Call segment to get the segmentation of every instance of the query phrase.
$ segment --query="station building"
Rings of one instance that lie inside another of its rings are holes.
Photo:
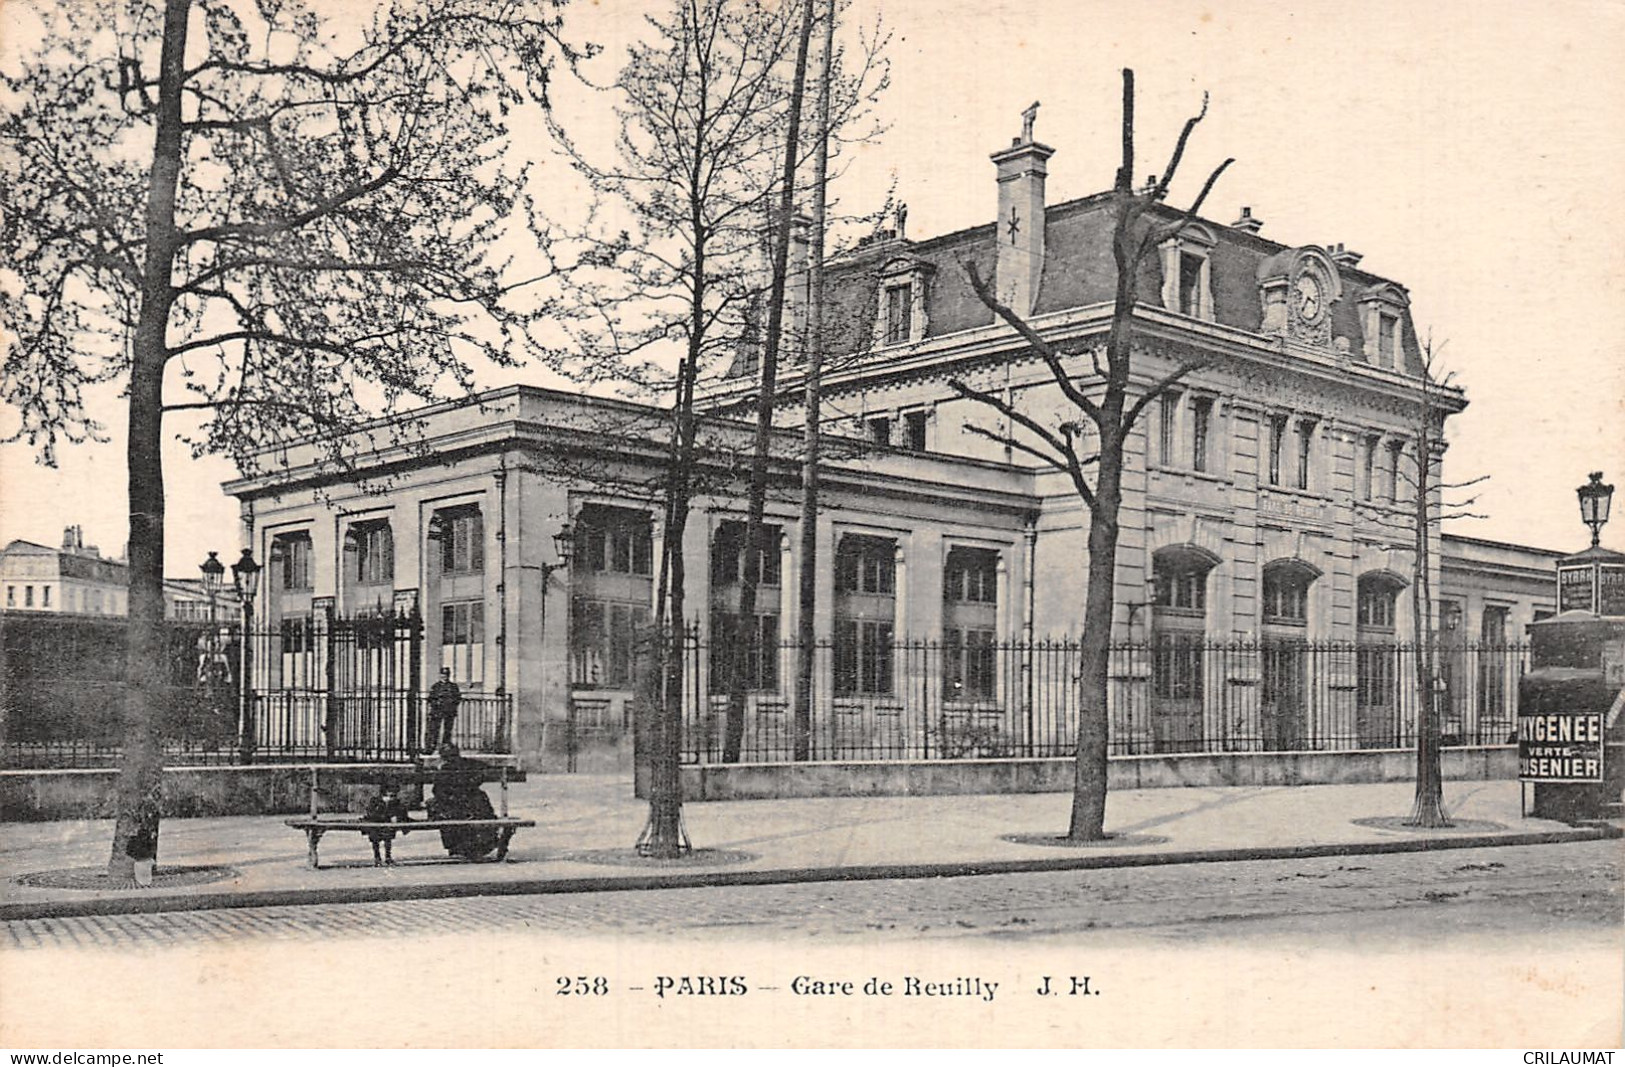
[[[1423,389],[1424,362],[1404,285],[1368,271],[1344,246],[1277,243],[1245,208],[1230,224],[1193,220],[1144,262],[1136,320],[1134,385],[1141,390],[1186,362],[1198,368],[1149,407],[1128,448],[1118,564],[1113,691],[1114,752],[1179,752],[1400,746],[1420,696],[1398,650],[1433,632],[1457,634],[1463,656],[1516,641],[1521,625],[1553,609],[1546,552],[1436,533],[1428,557],[1437,611],[1418,634],[1405,593],[1414,580],[1414,479],[1420,419],[1441,439],[1467,399],[1455,388]],[[854,753],[887,754],[890,737],[958,738],[964,755],[1035,753],[1032,737],[1067,738],[1067,698],[1035,689],[1037,675],[1067,666],[1034,658],[1038,645],[1079,636],[1089,515],[1064,475],[1038,461],[990,408],[958,396],[951,380],[994,393],[1047,426],[1079,420],[1041,361],[973,292],[964,265],[970,262],[1081,374],[1106,341],[1114,287],[1109,193],[1051,205],[1044,194],[1051,150],[1029,128],[993,157],[989,224],[917,241],[906,234],[905,217],[829,267],[834,320],[847,325],[822,381],[832,445],[819,524],[818,636],[829,647],[823,708],[832,738],[862,738]],[[254,553],[269,564],[256,609],[277,643],[256,668],[257,687],[312,686],[322,617],[409,610],[423,618],[425,655],[407,667],[422,688],[443,665],[466,690],[511,700],[497,742],[547,765],[588,736],[611,746],[629,730],[636,634],[649,621],[664,535],[658,491],[669,418],[657,409],[517,386],[418,413],[411,445],[372,447],[338,477],[313,446],[294,447],[268,474],[231,482]],[[777,550],[753,561],[743,552],[744,476],[758,366],[748,349],[708,392],[702,487],[683,545],[688,613],[703,646],[749,641],[752,736],[779,759],[797,631],[798,333],[805,316],[804,251],[794,257],[777,455],[766,519]],[[1516,659],[1445,670],[1459,739],[1489,743],[1514,708]],[[716,687],[703,654],[695,674],[696,729],[713,731]],[[760,574],[757,618],[737,619],[737,588],[745,566]],[[1424,460],[1438,482],[1444,453]]]

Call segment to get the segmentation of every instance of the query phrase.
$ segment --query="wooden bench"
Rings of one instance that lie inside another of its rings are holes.
[[[405,834],[420,830],[480,828],[497,830],[498,843],[495,860],[505,859],[513,836],[519,829],[536,826],[534,820],[511,818],[508,809],[508,783],[525,781],[525,771],[499,764],[480,767],[445,770],[420,765],[406,766],[368,766],[310,768],[310,804],[308,817],[287,819],[284,823],[307,834],[308,864],[313,869],[319,868],[319,844],[323,835],[331,831],[357,832],[369,837],[389,833]],[[350,784],[371,784],[400,790],[404,787],[421,788],[447,782],[471,782],[477,777],[480,784],[500,785],[498,816],[491,819],[425,819],[388,822],[370,821],[349,813],[324,817],[321,811],[321,774],[324,770],[331,777],[337,777]]]
[[[301,818],[285,820],[286,825],[306,832],[308,845],[308,866],[313,869],[319,869],[319,844],[323,835],[331,831],[354,831],[366,835],[389,832],[405,834],[415,831],[467,828],[491,828],[497,830],[498,842],[494,860],[499,862],[505,859],[513,836],[519,829],[536,826],[534,820],[499,817],[494,819],[443,820],[409,820],[401,822],[375,822],[352,818]]]

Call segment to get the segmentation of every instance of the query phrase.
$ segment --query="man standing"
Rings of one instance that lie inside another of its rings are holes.
[[[440,673],[440,678],[431,688],[428,695],[428,734],[424,754],[432,753],[442,744],[452,744],[454,723],[458,712],[461,696],[459,687],[452,681],[450,668],[442,667]]]

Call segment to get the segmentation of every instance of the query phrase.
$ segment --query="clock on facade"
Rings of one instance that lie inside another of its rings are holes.
[[[1301,320],[1310,323],[1318,321],[1324,309],[1324,292],[1320,280],[1312,273],[1306,271],[1300,274],[1294,287],[1294,302],[1295,310]]]

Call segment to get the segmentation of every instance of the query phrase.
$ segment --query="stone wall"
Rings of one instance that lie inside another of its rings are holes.
[[[1066,792],[1072,788],[1074,761],[1070,758],[921,761],[827,762],[690,766],[682,768],[684,796],[692,800],[728,800],[836,796],[890,796]],[[1415,751],[1399,750],[1251,754],[1233,753],[1113,757],[1108,764],[1109,790],[1175,787],[1276,786],[1404,781],[1415,778]],[[1516,749],[1510,746],[1448,748],[1443,751],[1443,775],[1454,781],[1516,778]]]

